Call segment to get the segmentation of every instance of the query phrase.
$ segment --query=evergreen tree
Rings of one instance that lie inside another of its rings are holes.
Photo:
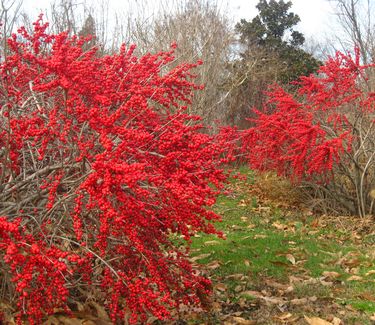
[[[276,57],[279,66],[275,67],[279,72],[277,78],[279,82],[286,83],[294,80],[303,75],[308,75],[316,71],[321,63],[301,48],[305,41],[305,37],[301,32],[294,30],[295,26],[300,22],[300,18],[297,14],[290,12],[292,1],[277,0],[260,0],[256,7],[259,12],[257,16],[250,21],[243,19],[236,25],[236,29],[240,36],[240,40],[246,49],[242,54],[244,60],[246,60],[249,53],[253,52],[255,48],[261,50],[267,56]]]

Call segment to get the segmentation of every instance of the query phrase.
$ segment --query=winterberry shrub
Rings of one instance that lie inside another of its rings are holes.
[[[221,165],[232,158],[223,152],[228,149],[225,132],[218,136],[210,136],[198,117],[185,114],[195,91],[203,87],[194,83],[193,69],[197,64],[186,63],[169,70],[174,50],[136,57],[133,52],[135,47],[124,47],[116,54],[100,56],[95,47],[83,51],[86,40],[63,33],[54,36],[48,33],[46,25],[39,18],[31,34],[23,27],[8,40],[10,54],[1,63],[0,163],[0,279],[4,295],[17,306],[19,322],[27,318],[31,324],[39,324],[44,316],[60,307],[70,311],[67,304],[93,295],[105,304],[114,322],[128,320],[132,323],[144,323],[149,315],[162,319],[170,318],[170,310],[181,304],[199,303],[199,295],[208,291],[209,281],[194,272],[187,258],[188,249],[176,248],[171,238],[176,236],[188,241],[198,231],[217,233],[211,223],[220,218],[209,209],[227,176]]]
[[[375,186],[375,137],[374,124],[375,94],[373,90],[373,65],[361,65],[360,54],[357,49],[354,56],[338,52],[334,57],[329,58],[316,74],[300,78],[296,84],[299,92],[291,93],[276,85],[268,90],[268,101],[264,112],[256,111],[257,117],[252,121],[256,125],[245,132],[245,139],[243,148],[252,167],[260,171],[272,170],[303,184],[314,200],[314,204],[320,207],[324,212],[366,215],[373,212],[373,198],[369,195]]]

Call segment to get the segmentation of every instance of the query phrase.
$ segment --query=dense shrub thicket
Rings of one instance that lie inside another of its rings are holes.
[[[216,137],[208,135],[197,116],[189,116],[185,111],[199,85],[194,84],[192,70],[197,64],[181,64],[171,70],[167,66],[174,60],[173,51],[135,57],[133,48],[122,47],[119,53],[100,57],[95,47],[83,52],[85,40],[65,33],[50,35],[40,18],[34,25],[34,31],[30,34],[23,28],[8,41],[9,53],[1,64],[0,164],[0,276],[2,295],[18,306],[18,320],[28,319],[31,324],[40,324],[42,318],[56,308],[66,308],[68,303],[93,295],[107,306],[113,321],[129,318],[131,323],[144,322],[148,314],[161,319],[169,318],[171,309],[181,304],[199,303],[198,296],[207,293],[209,281],[194,273],[186,257],[186,250],[176,248],[171,239],[181,238],[187,241],[197,231],[216,233],[211,221],[219,219],[217,215],[206,209],[214,203],[217,192],[227,175],[220,166],[231,158],[223,154],[227,147],[225,133]]]

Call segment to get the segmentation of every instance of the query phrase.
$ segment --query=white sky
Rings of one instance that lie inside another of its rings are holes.
[[[301,19],[298,29],[308,38],[320,39],[325,37],[326,32],[329,32],[332,27],[330,23],[334,19],[332,7],[328,0],[292,0],[293,5],[291,11],[299,15]],[[233,17],[234,21],[238,21],[242,18],[250,20],[258,13],[255,7],[259,0],[219,0],[218,3],[222,3],[224,8],[228,4],[229,14]],[[35,16],[40,13],[40,9],[44,9],[49,7],[52,0],[23,0],[25,10],[29,12],[31,16]],[[131,0],[108,0],[110,6],[117,10],[125,9]],[[138,0],[139,3],[144,2],[153,5],[159,1],[157,0]],[[86,0],[86,3],[95,3],[95,0]],[[176,0],[180,2],[185,0]]]

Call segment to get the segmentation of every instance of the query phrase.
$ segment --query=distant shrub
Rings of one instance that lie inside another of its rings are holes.
[[[289,93],[277,85],[272,87],[268,93],[269,98],[265,112],[256,111],[257,117],[252,121],[256,125],[245,132],[244,150],[251,166],[256,169],[265,171],[273,170],[305,186],[314,206],[327,213],[364,215],[373,213],[373,198],[369,195],[375,186],[375,133],[374,129],[375,95],[373,91],[373,65],[361,65],[359,51],[356,50],[355,57],[338,52],[335,57],[331,57],[319,70],[317,74],[303,77],[296,83],[299,89],[297,94]]]

